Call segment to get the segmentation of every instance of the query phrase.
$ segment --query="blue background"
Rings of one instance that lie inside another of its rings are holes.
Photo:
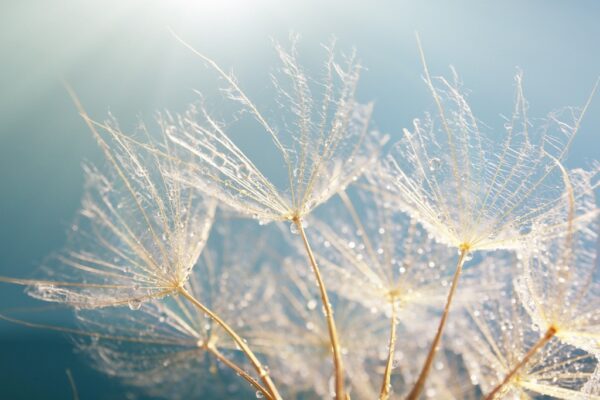
[[[600,3],[596,1],[389,1],[259,1],[126,0],[88,1],[4,1],[0,6],[0,275],[28,277],[47,255],[63,246],[67,229],[79,204],[83,180],[81,164],[84,160],[101,163],[102,156],[66,92],[63,81],[73,86],[91,116],[102,120],[111,110],[128,130],[138,116],[149,119],[157,109],[179,110],[197,98],[193,90],[214,90],[216,77],[169,33],[168,26],[203,53],[217,60],[226,70],[232,69],[249,95],[259,104],[271,97],[268,72],[276,64],[271,38],[285,42],[290,30],[302,34],[301,59],[316,66],[324,55],[319,45],[335,35],[340,49],[355,47],[364,66],[358,99],[375,102],[375,126],[397,138],[403,128],[433,104],[422,80],[414,32],[419,30],[432,74],[448,74],[448,65],[454,64],[470,92],[471,105],[476,115],[494,128],[503,126],[499,115],[511,113],[516,66],[524,70],[524,91],[530,103],[530,115],[539,116],[565,105],[582,105],[600,73]],[[122,399],[124,389],[91,369],[72,349],[64,335],[0,322],[0,399],[71,398],[65,368],[71,368],[82,399]],[[596,98],[574,143],[567,165],[583,166],[600,155],[600,99]],[[19,288],[0,284],[0,311],[32,304]],[[263,138],[255,138],[250,131],[246,140],[257,154]],[[62,323],[59,317],[44,315],[35,318],[51,323]]]

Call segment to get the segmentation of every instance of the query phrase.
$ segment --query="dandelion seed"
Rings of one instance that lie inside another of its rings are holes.
[[[171,127],[165,131],[169,139],[189,155],[191,160],[178,179],[210,193],[235,210],[262,220],[291,220],[301,218],[351,183],[354,177],[362,174],[366,167],[374,162],[385,139],[378,132],[368,131],[372,105],[360,105],[355,99],[355,92],[361,68],[351,56],[343,66],[334,61],[334,47],[328,47],[323,80],[313,81],[298,63],[296,45],[298,38],[293,36],[290,51],[277,44],[276,48],[282,67],[273,77],[274,86],[281,104],[278,112],[280,123],[274,126],[241,89],[234,77],[226,73],[211,60],[193,50],[210,66],[218,72],[225,82],[224,93],[250,117],[257,127],[269,136],[280,154],[288,176],[287,188],[279,190],[243,153],[229,137],[225,126],[213,119],[201,105],[191,107],[186,113],[175,118],[165,118],[165,123]],[[215,163],[214,156],[216,152],[223,156],[223,164]]]
[[[597,177],[600,173],[600,166],[596,165],[591,171],[575,170],[565,177],[568,189],[565,196],[565,209],[563,214],[568,226],[564,231],[562,237],[541,240],[543,251],[526,253],[523,257],[526,261],[523,275],[517,278],[517,292],[535,324],[543,330],[553,327],[557,328],[556,336],[565,342],[590,352],[600,355],[600,285],[598,281],[598,270],[599,255],[598,234],[599,224],[595,193],[598,187]],[[586,225],[578,227],[576,221],[587,221]]]
[[[542,147],[531,143],[529,131],[531,127],[525,115],[525,101],[522,97],[520,74],[517,78],[517,109],[510,125],[507,129],[507,135],[498,155],[485,151],[485,146],[493,148],[489,138],[482,135],[470,110],[458,87],[440,78],[444,89],[431,87],[441,107],[457,107],[451,111],[441,108],[442,121],[440,125],[447,127],[448,132],[438,130],[433,120],[414,121],[415,134],[406,136],[395,148],[395,153],[387,160],[387,180],[400,205],[420,221],[440,240],[457,247],[467,243],[472,251],[482,249],[516,249],[528,242],[522,237],[537,234],[530,227],[551,216],[562,194],[562,185],[558,189],[549,189],[556,182],[561,183],[561,174],[554,158],[548,155],[553,150],[548,143],[553,142],[551,129],[557,125],[570,127],[563,150],[555,157],[563,157],[567,146],[578,129],[582,112],[575,121],[569,123],[558,120],[558,115],[552,115],[543,129]],[[433,154],[439,154],[446,162],[443,168],[429,169],[420,169],[418,165],[429,164]],[[446,120],[446,115],[454,116],[459,120]],[[456,170],[465,172],[459,177],[455,176]]]
[[[453,82],[448,81],[444,78],[431,78],[425,64],[425,79],[437,106],[437,118],[427,114],[424,119],[414,119],[412,132],[406,131],[386,161],[384,171],[377,171],[372,179],[384,181],[383,187],[388,187],[388,198],[419,221],[439,240],[457,248],[467,245],[470,250],[520,249],[540,234],[533,226],[556,221],[555,217],[564,189],[561,170],[558,164],[565,156],[591,100],[591,96],[581,111],[567,109],[549,114],[546,120],[534,127],[527,115],[527,103],[523,95],[521,72],[516,75],[516,101],[512,116],[505,126],[505,133],[501,143],[496,143],[492,135],[484,133],[483,126],[473,114],[460,86],[459,78],[453,70]]]
[[[521,304],[516,304],[504,299],[484,302],[472,308],[479,309],[479,317],[470,310],[470,320],[461,320],[461,337],[468,338],[459,342],[467,368],[486,394],[490,393],[494,390],[493,398],[533,398],[537,396],[548,396],[561,399],[594,398],[580,392],[591,377],[597,362],[594,356],[571,346],[562,343],[556,338],[540,337],[540,333],[530,329],[530,319]],[[510,323],[510,329],[501,329],[504,323]],[[531,350],[538,344],[537,350],[532,354]]]
[[[157,149],[151,143],[142,144],[123,134],[114,120],[102,124],[94,123],[82,110],[82,115],[90,127],[106,157],[108,165],[107,172],[103,173],[92,167],[85,167],[86,185],[81,207],[75,225],[77,229],[70,232],[66,248],[41,267],[38,280],[11,280],[16,283],[29,284],[28,294],[41,300],[67,303],[78,308],[91,308],[129,304],[134,308],[147,299],[163,297],[176,292],[185,282],[204,246],[214,218],[215,202],[202,196],[198,191],[166,178],[175,166],[157,156]],[[139,136],[149,135],[146,128],[141,125]],[[160,150],[171,154],[168,146]]]
[[[79,340],[79,348],[91,357],[96,367],[109,375],[118,377],[130,385],[139,387],[151,395],[176,399],[196,398],[206,393],[220,392],[225,398],[232,395],[225,393],[226,385],[215,385],[215,381],[225,382],[229,379],[221,366],[229,369],[261,389],[256,392],[267,398],[272,398],[269,392],[259,384],[259,380],[244,371],[244,365],[238,363],[238,346],[222,328],[180,294],[166,298],[137,304],[134,311],[124,307],[78,311],[78,317],[83,330],[97,334],[95,343]],[[219,225],[186,283],[186,288],[190,294],[204,304],[209,304],[212,310],[225,320],[243,320],[240,335],[252,332],[260,326],[251,322],[261,318],[263,314],[258,306],[270,296],[261,281],[250,279],[256,276],[256,263],[262,253],[267,235],[260,236],[257,242],[244,245],[238,239],[248,234],[248,225],[238,221],[230,221]],[[229,299],[236,297],[252,300],[231,310],[228,306]],[[239,252],[231,251],[233,245]]]
[[[170,124],[171,128],[165,131],[169,140],[188,153],[191,159],[183,173],[176,175],[176,179],[211,194],[236,211],[267,221],[291,221],[301,236],[320,288],[333,343],[336,375],[336,398],[344,399],[342,363],[336,336],[335,322],[328,304],[327,294],[304,231],[303,220],[311,211],[356,180],[376,160],[382,146],[387,139],[369,128],[372,105],[361,105],[354,99],[360,68],[352,55],[343,66],[335,61],[333,47],[327,49],[328,57],[325,64],[324,78],[314,81],[307,76],[297,60],[297,37],[293,37],[290,51],[275,45],[282,67],[272,78],[281,108],[278,112],[280,123],[274,125],[243,92],[233,76],[226,73],[214,62],[188,46],[219,74],[226,84],[223,91],[229,99],[239,106],[243,114],[251,117],[251,122],[270,137],[281,156],[287,175],[287,183],[283,190],[271,182],[238,147],[230,138],[224,125],[213,118],[202,105],[194,106]],[[215,163],[215,153],[222,155],[222,162]]]

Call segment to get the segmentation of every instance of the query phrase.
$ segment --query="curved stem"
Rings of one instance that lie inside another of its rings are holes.
[[[485,398],[485,400],[493,400],[497,394],[501,391],[504,386],[509,383],[516,373],[543,347],[550,341],[557,331],[554,326],[550,326],[544,335],[544,336],[539,339],[526,354],[520,362],[505,376],[504,380],[489,393]]]
[[[275,400],[281,400],[281,396],[275,386],[267,371],[263,367],[258,359],[249,347],[239,335],[226,323],[217,315],[200,302],[184,288],[179,288],[179,293],[212,319],[225,330],[251,362],[263,382]]]
[[[468,247],[461,247],[461,251],[450,289],[441,319],[439,323],[437,331],[428,354],[417,381],[415,385],[407,397],[407,400],[417,400],[424,388],[425,382],[429,373],[435,357],[448,316],[453,297],[456,290],[457,285],[462,269],[464,263],[464,259],[469,250]]]
[[[341,356],[341,351],[336,327],[331,306],[324,283],[313,253],[307,238],[300,218],[294,218],[293,221],[296,225],[300,234],[312,268],[316,278],[327,321],[329,334],[333,352],[336,396],[336,400],[345,400],[344,379],[343,364]]]
[[[389,345],[389,349],[387,361],[380,393],[379,400],[385,400],[389,399],[391,384],[391,374],[393,366],[393,361],[396,339],[396,310],[395,299],[392,299],[391,306],[392,313],[391,318],[391,327]]]
[[[65,373],[66,373],[71,389],[72,395],[72,399],[75,400],[79,400],[79,396],[77,388],[72,374],[70,369],[66,369]]]
[[[222,362],[251,384],[256,390],[261,392],[266,399],[271,400],[273,399],[272,395],[250,375],[236,364],[230,360],[225,357],[217,348],[210,344],[207,348],[208,351],[215,356],[218,360]]]

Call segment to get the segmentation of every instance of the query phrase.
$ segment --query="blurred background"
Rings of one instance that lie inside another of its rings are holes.
[[[103,157],[65,90],[64,81],[71,85],[92,117],[100,120],[112,112],[126,132],[140,118],[150,120],[157,109],[179,111],[198,98],[194,90],[214,92],[217,77],[202,62],[171,35],[169,27],[191,45],[237,75],[240,84],[258,105],[272,97],[269,72],[277,63],[271,40],[286,42],[290,32],[301,34],[301,62],[317,67],[325,54],[320,44],[337,38],[337,48],[348,53],[355,47],[364,69],[359,89],[359,101],[375,101],[374,126],[395,138],[424,111],[432,109],[432,100],[423,83],[414,32],[419,31],[432,74],[449,74],[448,65],[455,66],[469,92],[474,114],[493,128],[502,128],[502,115],[511,115],[516,67],[524,71],[524,86],[532,117],[542,117],[549,111],[568,105],[582,106],[600,73],[600,3],[596,1],[418,1],[361,2],[357,1],[183,0],[27,1],[2,1],[0,16],[0,275],[27,278],[49,254],[63,247],[66,232],[79,204],[83,184],[82,161],[101,163]],[[90,368],[64,335],[0,321],[0,399],[69,399],[72,393],[64,369],[71,368],[81,399],[123,399],[127,390]],[[600,99],[597,95],[575,141],[567,163],[571,167],[583,166],[600,156]],[[0,283],[0,312],[33,304],[20,288]],[[63,317],[52,314],[36,315],[36,320],[60,325]],[[259,150],[261,140],[248,131],[243,139]]]

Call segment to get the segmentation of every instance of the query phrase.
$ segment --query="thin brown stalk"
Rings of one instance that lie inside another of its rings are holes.
[[[533,356],[550,341],[555,334],[556,334],[557,330],[554,326],[550,326],[544,335],[544,336],[539,339],[525,355],[521,361],[505,376],[504,380],[489,393],[485,398],[485,400],[493,400],[498,393],[503,389],[505,385],[509,383],[512,378],[517,374],[522,367],[526,365]]]
[[[232,361],[227,358],[212,344],[207,346],[207,350],[212,354],[220,361],[233,370],[240,376],[250,383],[256,390],[261,392],[264,397],[269,400],[272,400],[273,398],[271,394],[251,376],[245,371]]]
[[[396,342],[396,323],[397,325],[396,316],[396,308],[395,299],[392,298],[391,305],[391,326],[390,335],[388,356],[379,398],[381,400],[385,400],[389,399],[390,392],[391,388],[391,374],[393,366],[393,362],[395,346]]]
[[[468,246],[461,246],[459,251],[461,251],[450,289],[438,328],[427,357],[421,371],[418,379],[415,385],[407,397],[407,400],[417,400],[424,388],[425,383],[435,357],[447,319],[452,301],[455,292],[465,259],[466,254],[470,251]]]
[[[293,221],[297,227],[300,234],[312,268],[316,278],[327,321],[329,334],[333,352],[334,369],[335,379],[335,388],[336,400],[345,400],[344,377],[343,365],[340,346],[332,309],[322,277],[314,255],[307,238],[305,232],[302,222],[300,218],[295,218]]]
[[[194,305],[203,312],[224,329],[250,361],[274,400],[281,400],[281,396],[269,375],[268,371],[264,369],[261,363],[243,339],[224,321],[216,314],[199,301],[184,288],[182,286],[178,292],[187,299]]]

